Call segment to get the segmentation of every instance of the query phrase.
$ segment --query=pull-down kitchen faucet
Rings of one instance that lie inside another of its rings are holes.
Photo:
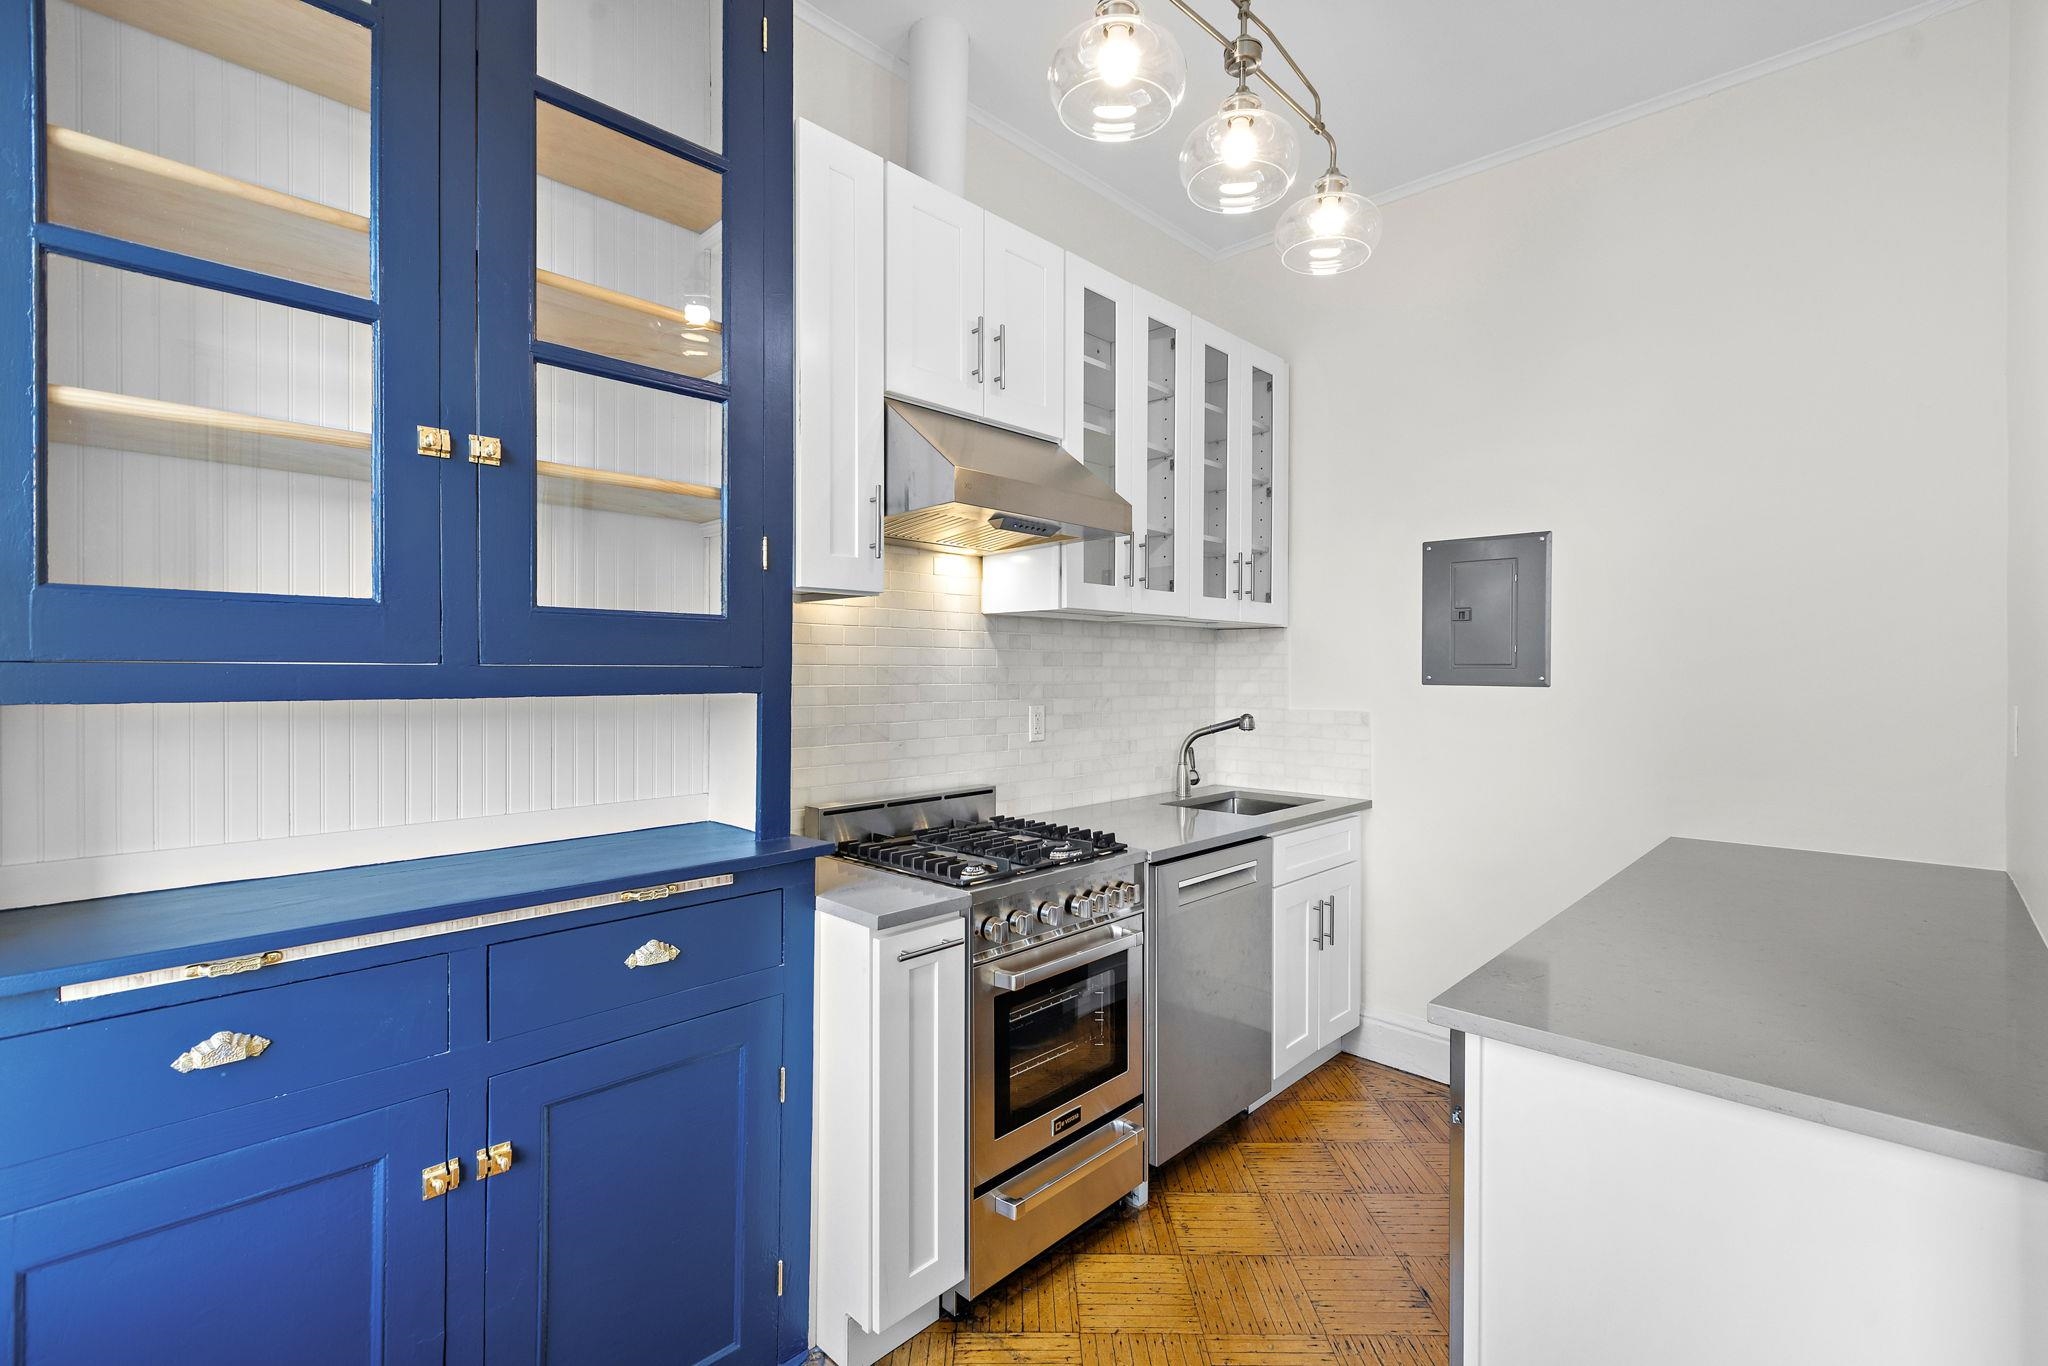
[[[1193,747],[1196,740],[1208,735],[1239,729],[1249,732],[1256,728],[1253,714],[1246,713],[1237,717],[1196,729],[1187,736],[1179,750],[1177,777],[1177,796],[1184,799],[1190,795],[1192,788],[1201,782],[1201,776],[1195,765]]]

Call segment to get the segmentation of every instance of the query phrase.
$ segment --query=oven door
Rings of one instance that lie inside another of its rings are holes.
[[[1143,1061],[1143,917],[1137,916],[985,963],[976,968],[973,1050],[972,1182],[977,1189],[1141,1097]]]

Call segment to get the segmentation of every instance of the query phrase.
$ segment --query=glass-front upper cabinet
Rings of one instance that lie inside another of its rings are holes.
[[[1242,595],[1239,614],[1242,621],[1282,625],[1286,624],[1287,529],[1287,378],[1285,366],[1272,356],[1247,348],[1245,356],[1249,390],[1240,444],[1244,455],[1238,462],[1237,494],[1242,562]]]
[[[1198,363],[1199,404],[1196,421],[1200,463],[1199,480],[1192,479],[1200,540],[1195,558],[1196,586],[1202,615],[1228,615],[1242,595],[1242,551],[1234,548],[1237,510],[1236,489],[1231,474],[1232,418],[1237,406],[1236,378],[1242,371],[1233,364],[1233,340],[1205,326],[1199,330],[1200,356]]]
[[[761,495],[766,459],[764,263],[777,235],[765,223],[763,177],[753,143],[768,137],[760,80],[726,81],[734,63],[761,60],[759,19],[717,0],[512,0],[489,6],[479,33],[478,428],[481,654],[484,663],[746,664],[760,658]]]
[[[0,344],[0,369],[11,390],[40,400],[7,408],[6,536],[0,536],[0,658],[47,660],[417,662],[439,658],[441,461],[421,459],[422,429],[438,427],[438,13],[435,5],[296,0],[47,0],[9,7],[31,41],[1,44],[9,89],[37,92],[33,117],[7,127],[12,165],[36,171],[7,177],[0,273],[18,306]]]
[[[1180,559],[1183,488],[1194,465],[1180,456],[1189,422],[1188,396],[1192,388],[1182,373],[1193,350],[1184,341],[1190,327],[1190,315],[1157,298],[1140,295],[1138,315],[1146,366],[1140,376],[1145,416],[1141,484],[1134,500],[1134,521],[1142,521],[1137,556],[1136,610],[1163,615],[1184,615]]]
[[[1126,334],[1131,330],[1130,288],[1121,281],[1070,254],[1066,272],[1068,344],[1073,368],[1067,387],[1066,448],[1097,477],[1134,502],[1133,448],[1135,416],[1128,401],[1130,357]],[[1075,609],[1126,611],[1134,573],[1132,536],[1086,538],[1066,546],[1067,603]]]

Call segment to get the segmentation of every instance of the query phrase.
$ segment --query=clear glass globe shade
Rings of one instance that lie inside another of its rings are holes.
[[[1068,129],[1091,140],[1110,142],[1135,141],[1165,126],[1186,90],[1186,69],[1183,55],[1172,35],[1145,18],[1131,0],[1104,0],[1096,14],[1072,31],[1056,51],[1047,71],[1049,93],[1059,118]]]
[[[1285,266],[1295,272],[1315,276],[1340,274],[1367,263],[1380,241],[1383,221],[1381,210],[1372,201],[1349,191],[1342,177],[1325,177],[1311,194],[1291,204],[1276,226],[1273,240]]]
[[[1256,95],[1241,91],[1226,99],[1219,111],[1194,129],[1178,157],[1181,180],[1192,202],[1209,211],[1226,214],[1249,213],[1278,202],[1291,188],[1299,162],[1299,143],[1291,123],[1264,107]]]

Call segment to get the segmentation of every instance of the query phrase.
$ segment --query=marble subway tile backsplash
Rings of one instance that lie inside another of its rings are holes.
[[[1199,749],[1205,781],[1355,795],[1371,793],[1369,716],[1361,711],[1298,710],[1289,706],[1285,634],[1275,630],[1217,631],[1185,627],[981,615],[979,559],[890,546],[883,596],[796,606],[792,803],[797,812],[809,805],[994,783],[1007,809],[1024,812],[1163,791],[1173,786],[1173,747],[1192,728],[1244,710],[1257,714],[1257,731],[1208,738]],[[1045,707],[1046,739],[1028,742],[1025,712],[1032,704]]]

